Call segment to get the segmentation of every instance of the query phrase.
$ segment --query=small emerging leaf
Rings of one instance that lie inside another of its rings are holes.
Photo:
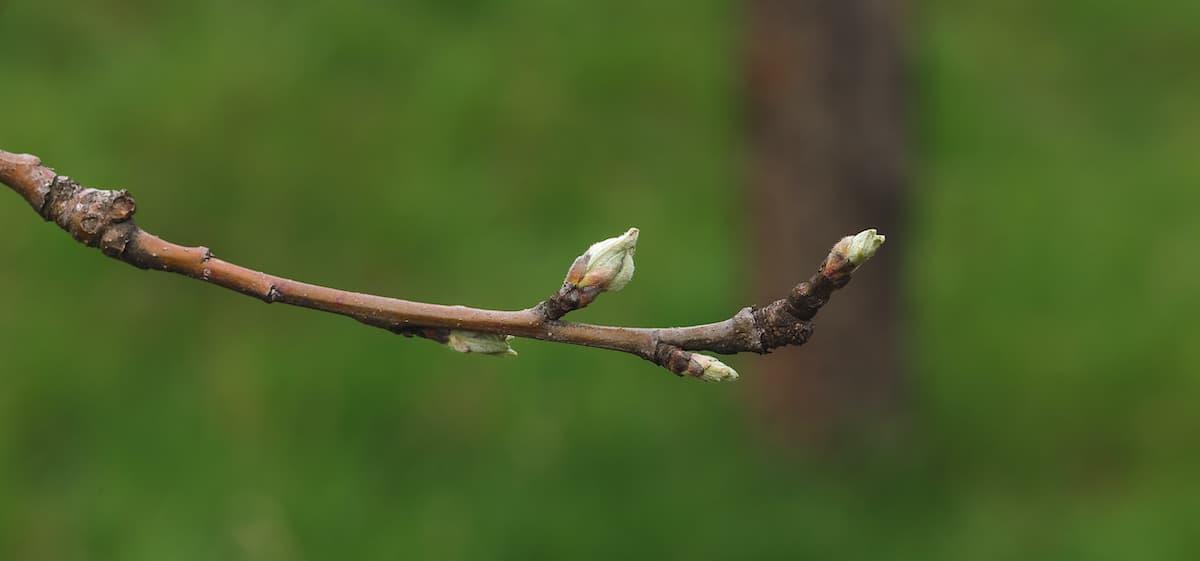
[[[486,333],[462,330],[451,330],[446,345],[454,351],[465,353],[478,353],[499,356],[517,356],[517,352],[508,343],[514,338],[509,335]]]

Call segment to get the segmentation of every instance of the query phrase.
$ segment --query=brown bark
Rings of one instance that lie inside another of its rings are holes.
[[[746,56],[750,185],[757,296],[776,292],[803,269],[789,257],[817,250],[822,239],[849,224],[869,224],[889,232],[901,230],[901,205],[906,185],[903,21],[905,2],[893,0],[747,0]],[[901,377],[898,343],[899,263],[891,253],[879,259],[880,268],[858,286],[858,297],[822,319],[829,331],[855,334],[825,343],[802,354],[786,352],[762,366],[755,394],[766,416],[785,436],[812,443],[831,442],[837,430],[853,424],[863,411],[885,411],[895,401]],[[855,349],[855,341],[872,340],[870,353]]]
[[[798,285],[789,296],[762,308],[746,307],[728,320],[711,324],[676,328],[630,328],[590,325],[561,321],[559,317],[592,301],[600,292],[589,292],[580,297],[578,287],[566,282],[557,295],[534,307],[517,311],[501,311],[422,303],[322,287],[255,271],[217,258],[207,247],[182,247],[140,229],[133,220],[137,204],[126,191],[89,189],[45,166],[35,156],[14,154],[0,150],[0,180],[22,196],[45,220],[54,222],[83,244],[101,249],[106,255],[140,268],[172,272],[220,286],[271,303],[283,303],[343,315],[396,333],[447,342],[450,329],[509,335],[630,352],[680,375],[708,378],[704,371],[712,362],[689,351],[708,351],[728,354],[744,352],[766,353],[780,346],[804,344],[812,331],[811,319],[835,290],[847,284],[855,267],[846,260],[846,243],[839,242],[809,280]]]

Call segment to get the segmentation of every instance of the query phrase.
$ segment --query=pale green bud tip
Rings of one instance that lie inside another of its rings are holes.
[[[451,330],[446,345],[454,351],[465,353],[477,353],[501,356],[516,356],[517,352],[508,343],[514,338],[508,335],[459,330]]]
[[[857,267],[873,256],[886,240],[886,236],[878,234],[876,229],[867,229],[850,238],[846,254],[847,260]]]
[[[639,232],[638,228],[630,228],[625,234],[592,244],[587,251],[577,262],[582,266],[581,270],[574,266],[568,276],[568,282],[580,287],[599,286],[601,290],[618,291],[625,287],[633,277],[635,268],[633,259],[636,249]]]
[[[729,382],[737,380],[739,376],[737,372],[732,368],[713,357],[706,355],[696,353],[691,356],[691,367],[701,371],[698,377],[704,381],[713,382]]]

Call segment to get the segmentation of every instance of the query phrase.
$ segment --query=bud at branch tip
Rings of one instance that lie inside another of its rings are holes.
[[[886,240],[885,236],[877,233],[877,230],[872,228],[863,231],[853,236],[848,236],[839,242],[835,248],[839,248],[843,251],[846,259],[857,268],[873,256]]]

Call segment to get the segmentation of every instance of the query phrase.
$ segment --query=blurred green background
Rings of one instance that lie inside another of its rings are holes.
[[[0,559],[860,559],[1190,559],[1200,551],[1199,291],[1200,121],[1200,4],[1192,2],[927,2],[914,6],[911,25],[914,186],[908,228],[884,249],[904,254],[909,372],[902,411],[888,426],[833,450],[807,451],[762,436],[744,384],[719,386],[683,382],[644,362],[621,354],[520,340],[515,361],[458,355],[425,341],[406,340],[333,316],[261,303],[180,277],[142,272],[104,258],[37,219],[16,195],[0,196]],[[739,5],[726,1],[427,0],[406,2],[213,2],[8,0],[0,3],[0,149],[33,153],[88,185],[128,188],[140,201],[140,225],[178,243],[207,245],[225,259],[310,282],[435,302],[520,309],[553,292],[571,259],[590,243],[636,225],[642,229],[638,276],[626,291],[604,297],[577,319],[631,325],[716,321],[748,302],[742,129],[740,124]],[[766,356],[731,359],[747,379]],[[853,333],[823,333],[813,344]]]

